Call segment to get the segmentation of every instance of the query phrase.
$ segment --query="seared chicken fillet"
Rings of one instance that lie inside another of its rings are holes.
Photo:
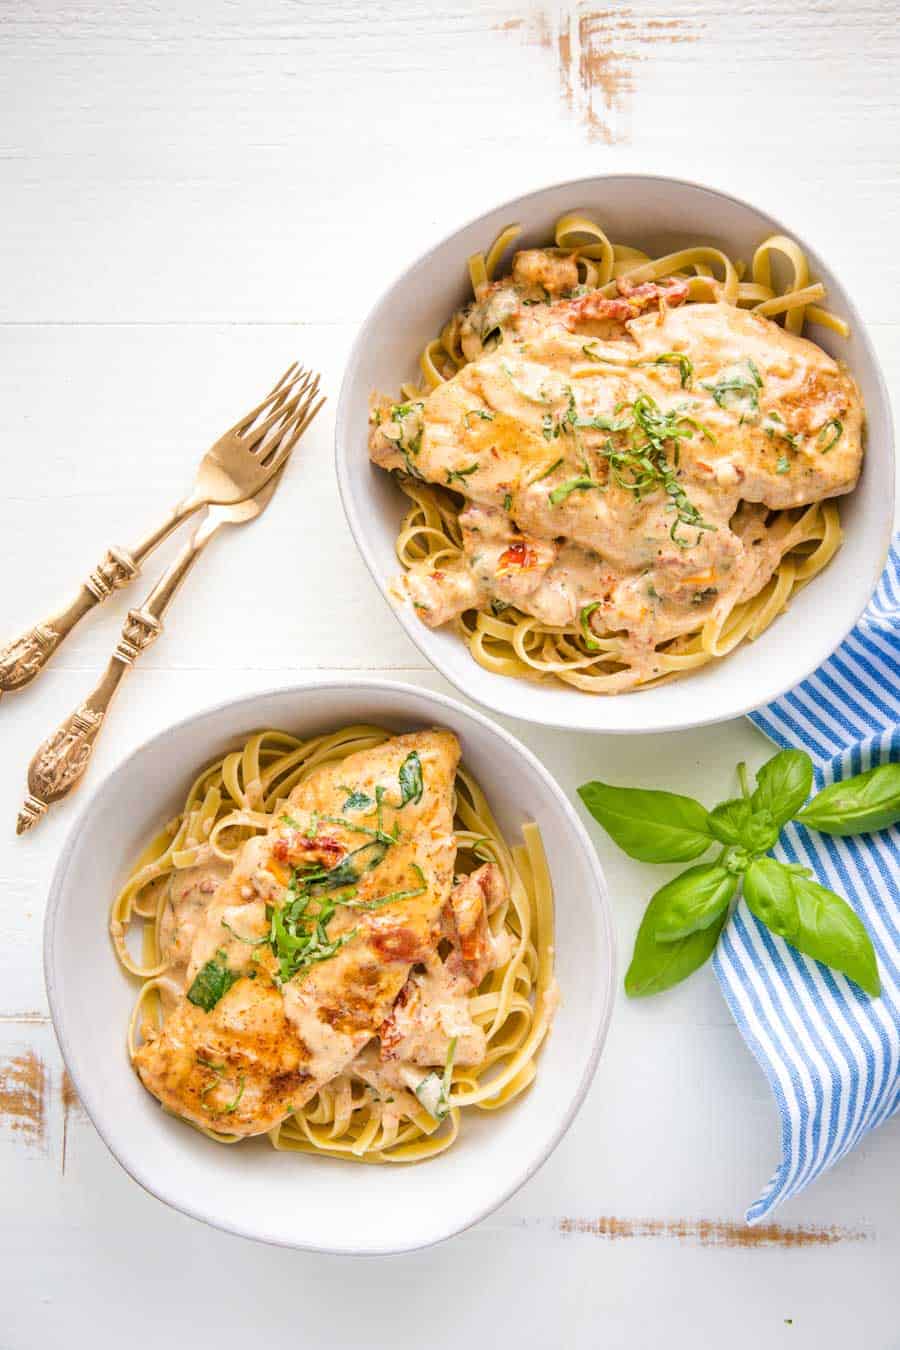
[[[296,787],[269,833],[245,843],[232,869],[216,864],[173,878],[161,929],[163,952],[171,958],[173,980],[182,972],[186,995],[176,998],[158,1034],[148,1028],[134,1061],[142,1082],[169,1110],[203,1127],[232,1135],[253,1135],[269,1130],[352,1062],[388,1019],[414,965],[435,961],[443,915],[454,885],[454,781],[460,747],[451,732],[431,731],[402,736],[318,769]]]
[[[405,588],[421,620],[436,627],[468,609],[513,606],[550,626],[571,626],[590,605],[589,625],[598,634],[621,633],[642,651],[648,676],[657,644],[698,628],[714,611],[753,597],[767,582],[780,561],[782,548],[763,529],[769,512],[801,507],[849,492],[857,482],[863,454],[863,405],[853,378],[821,348],[766,319],[725,303],[684,304],[688,287],[678,280],[632,287],[623,281],[611,299],[598,291],[579,295],[574,259],[537,249],[517,254],[510,277],[492,284],[451,324],[451,337],[469,363],[420,402],[375,404],[369,454],[376,464],[452,490],[464,497],[462,557],[445,567],[416,563],[406,575]]]

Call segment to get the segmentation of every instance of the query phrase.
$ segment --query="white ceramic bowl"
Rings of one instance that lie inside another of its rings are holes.
[[[430,662],[462,692],[495,711],[546,725],[618,733],[676,730],[734,717],[770,701],[806,677],[832,653],[860,617],[883,567],[892,530],[894,476],[892,423],[886,390],[869,338],[852,301],[826,263],[790,226],[731,196],[684,181],[641,175],[617,175],[572,181],[537,191],[502,205],[455,232],[410,267],[381,298],[362,327],[347,366],[337,414],[336,449],[338,479],[348,523],[370,571],[390,603],[388,584],[401,570],[394,551],[397,530],[407,502],[386,473],[368,463],[366,446],[368,402],[371,391],[394,392],[402,380],[417,379],[417,356],[456,308],[470,297],[466,257],[488,246],[503,225],[517,221],[525,227],[519,247],[547,243],[559,216],[577,207],[596,217],[611,236],[659,254],[687,242],[711,242],[736,257],[749,258],[758,242],[773,233],[789,233],[806,250],[813,276],[827,284],[829,308],[846,317],[853,331],[849,341],[815,327],[808,334],[835,356],[845,360],[861,387],[868,413],[867,457],[856,493],[840,502],[846,542],[825,573],[793,600],[790,608],[756,641],[680,681],[613,698],[591,695],[559,685],[528,683],[482,670],[451,629],[429,630],[408,606],[395,608],[403,627]]]
[[[339,1253],[382,1254],[422,1247],[447,1238],[482,1218],[514,1193],[546,1159],[573,1119],[593,1076],[608,1026],[614,986],[614,939],[604,878],[588,836],[561,790],[531,753],[488,719],[445,697],[400,684],[367,681],[351,684],[310,683],[254,695],[195,715],[155,737],[128,757],[96,790],[68,839],[52,882],[45,932],[45,973],[52,1017],[67,1067],[89,1116],[116,1159],[146,1190],[185,1213],[238,1235],[288,1246]],[[248,733],[265,726],[288,729],[302,736],[359,721],[377,722],[399,732],[440,724],[459,735],[465,761],[481,782],[508,837],[530,818],[540,825],[556,892],[556,971],[562,997],[553,1027],[541,1053],[537,1078],[527,1093],[504,1112],[468,1114],[460,1139],[450,1152],[420,1165],[359,1166],[272,1150],[265,1139],[220,1147],[163,1111],[130,1070],[124,1035],[136,990],[115,959],[106,929],[106,910],[143,840],[179,809],[196,767],[238,744]]]

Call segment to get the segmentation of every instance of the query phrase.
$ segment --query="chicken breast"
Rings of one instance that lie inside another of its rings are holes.
[[[323,766],[295,788],[270,833],[246,842],[227,878],[203,890],[180,886],[184,898],[206,895],[207,903],[195,926],[184,978],[185,992],[156,1035],[150,1032],[134,1058],[141,1081],[169,1110],[204,1127],[235,1135],[254,1135],[270,1129],[347,1066],[384,1023],[414,964],[430,958],[440,937],[442,912],[452,889],[456,848],[453,830],[454,782],[460,747],[451,732],[431,731],[396,737],[375,748]]]
[[[426,562],[410,568],[407,591],[423,622],[436,627],[468,609],[513,606],[549,625],[571,626],[589,606],[588,623],[598,633],[622,633],[650,652],[661,642],[698,628],[713,609],[756,595],[780,561],[779,550],[759,547],[765,511],[800,507],[849,492],[857,482],[863,455],[864,406],[852,377],[816,344],[787,332],[772,321],[724,303],[684,304],[688,288],[680,280],[619,287],[619,295],[560,293],[572,276],[558,255],[518,254],[511,277],[487,287],[455,326],[468,364],[419,403],[377,405],[369,448],[374,461],[462,495],[463,555],[458,563],[435,571]]]

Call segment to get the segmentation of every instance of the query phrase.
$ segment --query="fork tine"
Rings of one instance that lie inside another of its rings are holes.
[[[304,392],[304,388],[302,384],[300,388],[295,394],[293,386],[291,390],[292,397],[286,403],[279,403],[271,414],[265,421],[253,426],[244,438],[246,442],[246,447],[251,453],[255,453],[262,444],[268,433],[278,422],[283,421],[291,416],[299,404]]]
[[[320,377],[309,374],[288,404],[282,405],[272,417],[267,420],[265,434],[257,436],[254,428],[254,438],[249,447],[263,465],[270,459],[273,452],[298,418],[302,417],[318,391]]]
[[[294,385],[309,374],[295,361],[285,372],[269,393],[253,410],[240,418],[227,434],[242,435],[250,428],[257,417],[271,407],[278,407],[289,396]]]
[[[305,431],[317,415],[326,402],[326,397],[322,395],[311,409],[296,426],[294,433],[291,437],[286,448],[289,454],[292,451],[298,439]]]
[[[299,384],[293,383],[284,391],[286,398],[277,401],[270,416],[263,422],[256,422],[243,436],[248,450],[258,456],[263,453],[268,454],[273,443],[296,408],[300,400],[311,389],[311,383],[318,387],[319,375],[313,376],[312,372],[305,371]]]
[[[261,458],[265,467],[270,468],[272,463],[291,453],[300,437],[326,402],[325,396],[320,396],[316,402],[318,387],[310,391],[304,402],[287,425],[281,430],[277,445],[273,443]]]
[[[276,428],[257,452],[257,458],[264,468],[268,469],[284,448],[292,449],[300,435],[311,419],[310,410],[318,393],[318,376],[314,386],[308,390],[301,404],[293,411],[292,415]]]

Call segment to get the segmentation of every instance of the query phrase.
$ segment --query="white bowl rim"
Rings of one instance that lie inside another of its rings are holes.
[[[769,219],[778,231],[794,239],[804,251],[824,260],[822,254],[772,212],[741,197],[697,180],[661,174],[631,171],[592,174],[543,185],[481,211],[456,226],[406,266],[379,294],[359,329],[345,367],[335,420],[335,461],[339,492],[346,518],[357,547],[371,575],[397,620],[425,659],[462,694],[495,712],[504,713],[501,691],[495,699],[466,685],[428,646],[428,630],[404,610],[392,604],[389,590],[391,578],[383,576],[365,539],[342,457],[342,446],[349,441],[348,424],[351,414],[351,387],[373,316],[407,276],[457,236],[493,213],[516,207],[564,189],[576,192],[586,186],[609,181],[655,182],[702,191]],[[692,716],[690,720],[655,721],[651,727],[606,725],[597,728],[576,717],[515,710],[517,718],[547,727],[610,735],[661,734],[714,724],[751,713],[762,705],[752,700],[725,711],[712,711],[706,716]],[[880,550],[872,556],[878,560],[862,603],[836,643],[830,639],[821,644],[818,655],[807,662],[774,694],[765,696],[767,703],[781,697],[813,674],[844,642],[867,608],[885,566],[893,535],[895,477],[893,473],[885,487],[890,499]],[[880,401],[886,409],[887,447],[892,465],[895,461],[895,439],[890,400],[883,372],[866,326],[850,293],[845,291],[846,307],[854,332],[858,334],[869,361]]]
[[[509,1200],[544,1164],[570,1128],[591,1086],[608,1033],[614,1004],[617,973],[616,937],[607,883],[599,858],[585,827],[559,784],[529,748],[487,715],[444,694],[404,682],[360,677],[347,679],[312,679],[273,686],[201,707],[140,742],[97,784],[69,831],[51,879],[44,924],[43,951],[44,976],[52,1022],[62,1056],[82,1106],[113,1158],[142,1189],[173,1209],[218,1230],[255,1241],[296,1250],[348,1256],[384,1256],[424,1249],[445,1241],[474,1226]],[[101,1124],[102,1112],[90,1085],[75,1069],[57,988],[56,969],[61,960],[56,945],[57,922],[62,911],[71,851],[68,844],[81,830],[102,796],[111,791],[139,754],[186,727],[227,710],[252,706],[263,698],[316,691],[344,691],[350,688],[373,694],[413,695],[470,720],[507,742],[527,763],[555,798],[583,851],[595,882],[590,904],[599,956],[598,975],[605,974],[607,994],[594,1027],[592,1046],[569,1106],[538,1155],[530,1159],[506,1190],[474,1208],[466,1221],[435,1232],[424,1241],[380,1247],[324,1247],[308,1242],[290,1241],[250,1225],[216,1219],[184,1203],[135,1156]]]

